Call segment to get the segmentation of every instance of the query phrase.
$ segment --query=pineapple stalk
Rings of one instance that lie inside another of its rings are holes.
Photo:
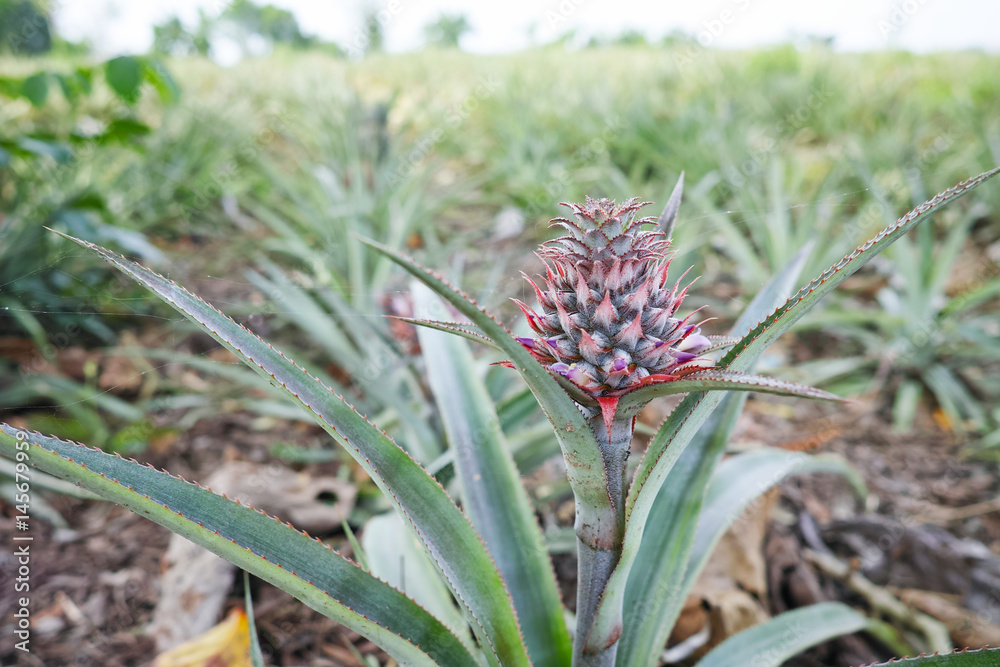
[[[634,430],[632,418],[614,419],[609,430],[602,415],[598,414],[588,420],[601,448],[608,479],[608,494],[611,499],[614,513],[607,517],[607,524],[602,531],[590,526],[577,526],[578,572],[577,605],[577,627],[574,642],[573,665],[614,665],[617,651],[617,639],[596,653],[586,651],[585,645],[601,597],[620,558],[625,529],[624,508],[627,491],[626,470],[630,444]],[[600,535],[611,540],[594,539]]]

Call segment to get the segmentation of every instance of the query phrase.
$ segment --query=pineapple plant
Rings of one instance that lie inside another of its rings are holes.
[[[997,168],[944,191],[905,215],[793,294],[804,259],[801,253],[757,295],[733,327],[731,339],[711,340],[679,309],[686,290],[667,281],[669,240],[680,199],[680,182],[659,219],[636,217],[640,201],[591,200],[570,207],[577,220],[556,219],[569,233],[539,250],[548,268],[536,295],[541,313],[521,303],[534,337],[518,338],[463,293],[395,248],[367,242],[467,318],[462,322],[420,319],[429,379],[454,458],[462,509],[434,476],[339,395],[263,340],[174,282],[95,244],[70,237],[158,295],[312,415],[376,482],[437,571],[461,622],[450,622],[428,611],[443,606],[414,599],[322,542],[281,521],[172,475],[83,445],[0,424],[0,455],[13,460],[19,492],[41,473],[67,479],[156,522],[218,554],[368,638],[405,665],[595,666],[656,664],[686,596],[717,541],[743,508],[765,491],[758,479],[773,484],[798,471],[844,470],[844,464],[783,450],[747,452],[717,467],[740,404],[731,398],[753,391],[838,400],[827,392],[749,373],[761,352],[838,284],[926,217],[1000,172]],[[567,624],[543,537],[487,390],[463,337],[495,348],[520,375],[554,429],[574,496],[578,563],[578,591],[572,631]],[[795,653],[840,634],[877,627],[879,623],[838,602],[789,611],[726,640],[702,658],[701,667],[747,664],[776,667]],[[670,394],[686,394],[650,440],[630,480],[625,467],[636,413],[653,399]],[[998,654],[984,650],[909,660],[906,664],[969,667],[996,664]],[[715,347],[730,348],[718,362],[704,356]]]
[[[750,374],[720,373],[706,353],[736,341],[721,336],[714,341],[702,334],[700,324],[690,322],[700,308],[681,318],[677,315],[690,286],[680,287],[686,273],[671,284],[668,279],[671,242],[666,233],[672,226],[683,185],[683,175],[661,217],[638,217],[638,212],[649,203],[633,197],[620,204],[610,199],[586,199],[582,204],[562,203],[573,212],[575,220],[557,216],[550,225],[563,228],[569,233],[543,244],[537,254],[545,266],[544,290],[526,274],[542,313],[514,298],[535,336],[516,338],[527,351],[574,395],[602,449],[617,529],[611,536],[613,543],[620,543],[624,529],[624,494],[627,489],[626,464],[634,427],[633,418],[653,397],[632,402],[628,409],[619,411],[620,398],[646,387],[687,379],[691,382],[754,383],[757,389],[829,399],[837,398],[818,390]],[[579,545],[580,566],[595,585],[580,584],[577,607],[579,631],[590,623],[607,579],[620,556],[620,550],[584,540]],[[588,646],[581,633],[576,646],[578,659],[602,647]]]

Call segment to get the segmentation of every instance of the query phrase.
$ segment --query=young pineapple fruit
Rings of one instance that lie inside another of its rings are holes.
[[[619,205],[608,199],[587,199],[584,204],[561,204],[571,209],[577,221],[557,217],[551,223],[565,228],[569,234],[543,244],[538,254],[546,268],[543,290],[525,274],[535,292],[542,314],[515,299],[537,337],[518,339],[549,372],[560,374],[605,407],[612,407],[620,396],[648,384],[671,381],[712,366],[712,361],[698,356],[713,345],[690,320],[693,313],[680,320],[676,315],[688,288],[680,289],[680,279],[671,286],[667,284],[670,242],[662,231],[640,229],[645,224],[658,221],[652,217],[636,218],[638,210],[649,203],[632,198]]]

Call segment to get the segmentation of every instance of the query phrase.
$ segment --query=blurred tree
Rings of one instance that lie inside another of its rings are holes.
[[[587,48],[602,48],[610,46],[643,46],[648,45],[648,41],[643,33],[635,29],[629,29],[614,37],[596,36],[591,36],[587,44]]]
[[[443,14],[434,23],[428,24],[425,28],[425,33],[429,45],[444,48],[459,48],[459,40],[473,28],[464,14]]]
[[[161,24],[153,26],[154,39],[152,48],[154,52],[167,54],[172,53],[182,52],[190,35],[181,23],[178,17],[175,16]]]
[[[213,19],[200,10],[198,25],[193,32],[187,29],[176,16],[154,27],[153,51],[160,53],[183,55],[209,55],[212,51],[212,43],[221,37],[231,39],[237,43],[244,54],[258,51],[262,40],[268,45],[286,44],[296,48],[319,46],[332,53],[339,54],[341,50],[335,45],[324,44],[315,38],[303,34],[294,14],[287,10],[270,5],[258,5],[250,0],[237,0],[229,4],[218,18]]]
[[[384,38],[384,29],[383,22],[379,17],[379,13],[374,9],[370,8],[365,12],[364,19],[364,28],[363,35],[364,37],[365,53],[380,52],[383,50]]]
[[[220,15],[220,21],[230,21],[248,33],[258,35],[273,43],[284,43],[300,48],[309,47],[314,39],[303,34],[295,17],[290,11],[270,5],[258,5],[250,0],[236,0]]]
[[[612,42],[617,45],[632,46],[640,46],[649,44],[644,34],[638,30],[634,29],[630,29],[625,31]]]
[[[52,47],[52,39],[46,6],[42,3],[29,0],[0,0],[0,52],[33,55],[49,51]]]
[[[665,36],[662,41],[662,44],[669,47],[674,46],[689,46],[697,43],[696,38],[683,30],[678,28],[673,30]]]
[[[192,33],[187,30],[176,16],[153,28],[154,34],[153,51],[158,53],[180,55],[208,55],[210,48],[209,34],[212,21],[199,9],[200,15],[199,26],[196,32]]]

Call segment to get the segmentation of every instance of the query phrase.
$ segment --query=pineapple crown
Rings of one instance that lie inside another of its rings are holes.
[[[584,204],[560,203],[574,213],[576,221],[560,217],[551,220],[551,225],[565,228],[570,234],[543,244],[540,254],[544,257],[566,257],[575,261],[599,261],[662,258],[671,244],[660,231],[638,231],[641,225],[655,223],[656,217],[636,218],[638,210],[653,202],[641,202],[639,197],[630,198],[618,206],[614,200],[603,198],[596,201],[586,196]]]

